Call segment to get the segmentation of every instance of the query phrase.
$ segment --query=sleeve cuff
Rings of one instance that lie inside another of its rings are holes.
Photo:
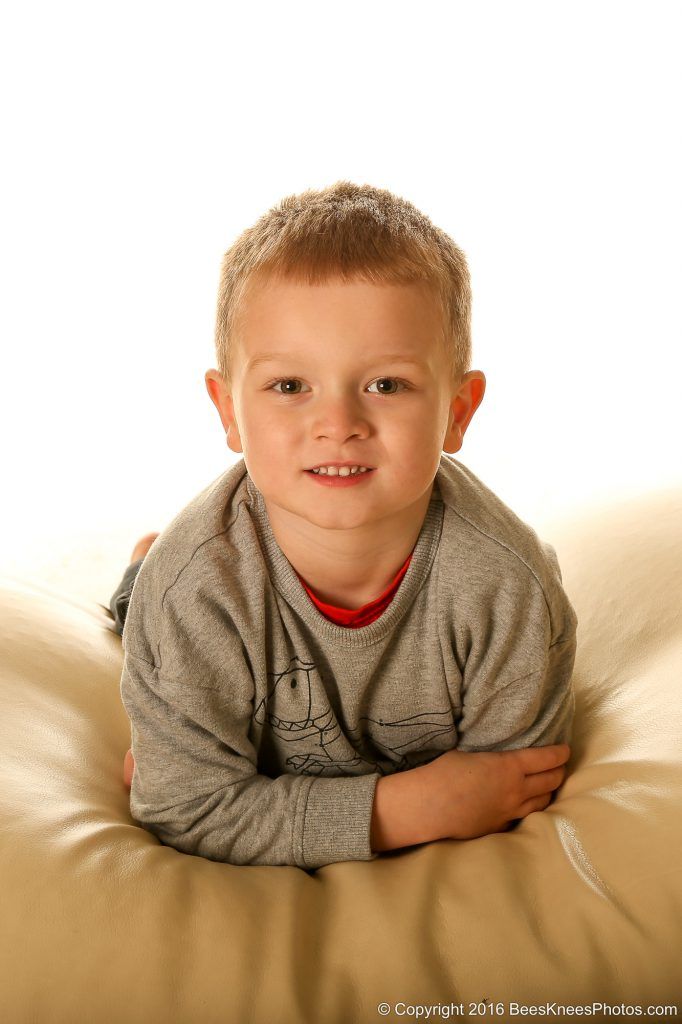
[[[304,868],[315,868],[339,861],[376,859],[379,854],[372,851],[370,843],[370,830],[375,791],[379,777],[379,773],[353,777],[315,778],[308,791],[303,820],[301,851]]]

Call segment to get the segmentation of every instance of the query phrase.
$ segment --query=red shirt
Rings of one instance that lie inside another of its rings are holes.
[[[339,625],[351,628],[358,628],[368,625],[380,616],[393,598],[411,561],[412,553],[409,554],[405,562],[387,588],[379,597],[357,609],[351,610],[337,607],[321,601],[313,592],[302,577],[297,573],[299,579],[313,602],[321,613],[329,620]]]

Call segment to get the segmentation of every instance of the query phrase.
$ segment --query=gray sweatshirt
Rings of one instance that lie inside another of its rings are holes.
[[[501,751],[570,741],[574,702],[571,679],[575,656],[577,617],[563,588],[556,553],[462,463],[442,453],[433,493],[407,570],[390,604],[375,621],[358,629],[333,623],[317,609],[273,536],[263,497],[240,460],[196,496],[173,520],[152,546],[134,583],[123,634],[122,702],[130,719],[135,767],[130,797],[131,816],[166,844],[183,852],[234,864],[320,866],[342,860],[371,860],[370,825],[375,788],[379,777],[430,762],[448,749]]]

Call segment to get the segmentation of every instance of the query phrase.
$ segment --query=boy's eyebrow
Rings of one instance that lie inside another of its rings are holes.
[[[250,370],[259,364],[266,362],[294,359],[304,362],[307,357],[291,352],[281,353],[273,352],[271,353],[264,353],[250,360],[247,364],[246,370]],[[378,363],[392,361],[401,363],[410,364],[421,367],[425,365],[422,360],[399,353],[387,353],[377,357],[375,361]]]

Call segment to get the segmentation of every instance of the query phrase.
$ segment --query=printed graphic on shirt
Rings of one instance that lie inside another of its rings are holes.
[[[357,747],[352,747],[343,733],[325,693],[316,665],[293,656],[284,672],[268,673],[273,681],[266,696],[255,710],[254,719],[261,724],[267,724],[279,740],[295,746],[285,763],[288,770],[301,774],[324,776],[354,775],[372,771],[383,774],[406,770],[436,757],[449,747],[440,747],[434,751],[430,744],[436,737],[449,734],[455,738],[456,729],[451,708],[420,713],[394,721],[364,717],[360,721],[367,725],[347,732]],[[357,749],[367,746],[368,738],[374,746],[385,752],[391,768],[385,769],[376,761],[360,754]],[[421,757],[425,752],[432,756]]]

